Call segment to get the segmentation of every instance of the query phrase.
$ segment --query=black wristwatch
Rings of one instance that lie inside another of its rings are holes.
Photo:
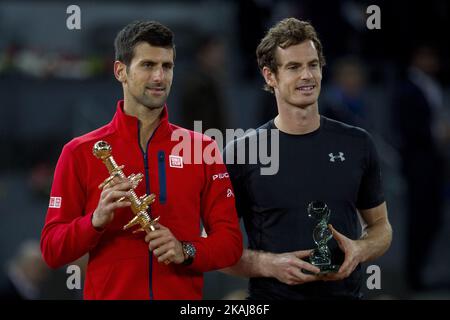
[[[196,249],[194,245],[192,243],[186,242],[182,242],[182,246],[183,252],[186,258],[184,262],[181,264],[185,265],[189,265],[192,264],[194,258],[196,253]]]

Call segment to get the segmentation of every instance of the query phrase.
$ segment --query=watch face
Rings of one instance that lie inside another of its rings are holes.
[[[190,243],[184,243],[183,246],[183,248],[187,256],[192,257],[194,257],[196,252],[196,250],[194,246]]]

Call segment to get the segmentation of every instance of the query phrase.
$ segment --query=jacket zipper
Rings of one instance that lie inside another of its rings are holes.
[[[146,148],[145,152],[140,146],[140,124],[138,124],[138,139],[139,147],[141,150],[143,156],[144,166],[144,171],[146,186],[146,194],[150,196],[150,181],[149,176],[148,155],[148,150],[150,142],[152,139],[156,131],[159,127],[159,124],[158,126],[154,131],[147,142]],[[150,300],[153,300],[154,298],[152,283],[152,265],[153,255],[148,250],[149,254],[149,290]],[[148,212],[151,218],[151,211],[149,206]]]
[[[165,162],[165,152],[161,149],[158,153],[158,172],[159,180],[160,194],[159,201],[160,199],[160,204],[165,204],[167,199],[166,181]]]

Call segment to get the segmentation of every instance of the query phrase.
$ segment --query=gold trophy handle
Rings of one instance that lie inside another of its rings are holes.
[[[142,230],[150,232],[155,230],[154,226],[160,217],[152,220],[146,211],[147,211],[149,205],[154,202],[156,197],[155,194],[144,195],[139,198],[136,194],[134,190],[142,180],[144,176],[140,173],[136,174],[132,174],[128,177],[133,187],[129,190],[130,196],[128,197],[131,203],[131,209],[136,216],[123,228],[126,229],[139,224]],[[103,181],[98,187],[102,189],[113,181],[116,176],[123,178],[127,178],[123,171],[124,165],[119,166],[115,161],[112,155],[112,148],[106,141],[97,141],[94,145],[92,152],[93,152],[94,156],[101,160],[107,168],[110,176]],[[123,201],[126,197],[122,197],[117,201]]]

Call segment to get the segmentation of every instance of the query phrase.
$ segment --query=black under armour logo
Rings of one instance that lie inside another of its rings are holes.
[[[328,154],[330,158],[330,162],[335,162],[338,158],[341,162],[345,161],[344,153],[343,152],[339,152],[338,155],[333,155],[335,154],[331,153]]]

